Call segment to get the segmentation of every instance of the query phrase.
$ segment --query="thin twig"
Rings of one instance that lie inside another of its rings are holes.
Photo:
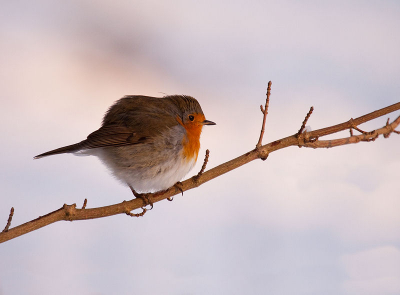
[[[271,89],[272,82],[270,80],[268,83],[266,103],[265,102],[265,107],[264,109],[262,105],[260,105],[261,112],[263,113],[263,119],[262,126],[259,139],[257,144],[256,145],[256,149],[260,148],[262,144],[262,140],[264,135],[265,129],[266,118],[268,113],[269,102],[271,91],[270,93]]]
[[[1,232],[7,232],[9,228],[10,227],[14,212],[14,207],[12,207],[10,211],[10,212],[7,223],[3,231]]]
[[[389,138],[390,134],[395,130],[391,130],[391,132],[387,132],[389,133],[383,135],[385,139],[386,138]],[[386,123],[386,127],[391,126],[389,125],[390,119],[390,118],[388,118]]]
[[[192,177],[192,179],[196,182],[198,182],[198,180],[204,172],[206,168],[208,161],[210,152],[207,148],[205,155],[205,156],[202,167],[201,168],[201,169],[198,174]]]
[[[304,130],[308,120],[310,117],[314,109],[312,105],[311,107],[305,118],[302,123],[301,127],[297,133],[296,136],[299,136],[303,131]]]
[[[361,133],[365,135],[371,135],[374,131],[375,130],[368,132],[364,131],[359,128],[358,128],[356,124],[354,124],[354,121],[352,117],[349,121],[349,122],[351,125],[350,130],[354,129]],[[351,133],[352,135],[352,132]]]
[[[87,204],[87,200],[85,197],[84,202],[82,208],[83,209],[85,209]]]
[[[207,148],[206,151],[204,161],[200,171],[199,172],[196,176],[199,177],[202,175],[206,168],[206,164],[207,165],[210,152]]]

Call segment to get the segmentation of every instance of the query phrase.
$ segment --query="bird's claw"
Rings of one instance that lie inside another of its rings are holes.
[[[175,189],[176,187],[181,193],[183,197],[183,186],[182,182],[179,182],[178,180],[178,182],[174,184]],[[171,199],[170,201],[172,201]]]
[[[148,194],[144,193],[138,193],[130,186],[129,186],[131,190],[135,197],[141,199],[143,201],[144,205],[142,208],[142,209],[148,205],[152,206],[151,207],[151,208],[147,210],[152,210],[153,208],[153,202],[149,199]]]

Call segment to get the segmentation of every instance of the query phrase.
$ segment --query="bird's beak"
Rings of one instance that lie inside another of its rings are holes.
[[[215,125],[217,124],[213,122],[208,120],[205,120],[201,123],[204,125]]]

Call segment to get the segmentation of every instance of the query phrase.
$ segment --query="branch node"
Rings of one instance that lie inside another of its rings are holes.
[[[63,208],[65,212],[65,214],[68,219],[68,220],[72,221],[72,216],[75,215],[76,204],[75,203],[71,205],[64,204],[63,207]]]
[[[12,207],[10,211],[9,217],[8,218],[7,223],[3,231],[1,232],[7,232],[9,228],[10,227],[14,212],[14,207]]]
[[[261,111],[263,114],[263,119],[262,126],[259,139],[257,144],[256,145],[256,149],[258,149],[260,148],[262,144],[262,140],[264,135],[265,130],[265,126],[266,118],[268,114],[269,103],[271,91],[271,87],[272,83],[273,82],[269,81],[266,95],[267,95],[265,106],[265,108],[263,108],[262,104],[260,107]]]
[[[258,158],[259,158],[263,161],[264,161],[268,158],[269,154],[268,151],[267,151],[263,149],[258,149]]]
[[[390,119],[388,117],[386,124],[386,126],[385,126],[388,130],[388,132],[383,134],[384,138],[389,138],[389,137],[391,134],[392,133],[400,134],[400,131],[395,130],[392,126],[393,125],[389,124]]]
[[[378,138],[379,134],[379,132],[378,134],[375,130],[371,132],[367,132],[362,135],[366,136],[366,138],[362,139],[360,140],[362,141],[369,142],[374,141]],[[372,136],[373,137],[368,137],[368,136]]]

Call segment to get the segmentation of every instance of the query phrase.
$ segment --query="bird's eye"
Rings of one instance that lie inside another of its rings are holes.
[[[192,115],[190,115],[189,118],[190,121],[193,121],[194,120],[194,116]]]

